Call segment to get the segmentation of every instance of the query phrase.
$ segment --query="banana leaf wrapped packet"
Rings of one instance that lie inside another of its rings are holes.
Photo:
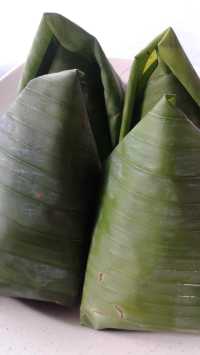
[[[96,207],[96,198],[99,187],[102,161],[110,152],[116,143],[118,121],[121,117],[123,98],[123,86],[101,50],[97,41],[89,34],[58,14],[46,14],[43,18],[24,69],[18,96],[8,111],[0,119],[0,193],[1,197],[0,214],[0,294],[53,302],[69,306],[75,304],[80,298],[87,255]],[[101,135],[103,128],[105,135]]]
[[[91,35],[75,24],[61,15],[54,13],[45,13],[42,19],[25,66],[19,88],[20,90],[25,87],[30,80],[37,76],[45,74],[58,72],[63,70],[78,69],[84,73],[88,96],[87,108],[100,159],[105,160],[119,140],[119,134],[121,126],[121,122],[124,97],[124,87],[120,79],[109,62],[96,38]]]
[[[137,55],[133,64],[126,95],[119,143],[105,164],[104,179],[99,210],[88,259],[81,308],[81,324],[98,329],[111,328],[135,330],[170,330],[195,332],[200,330],[200,129],[200,81],[184,52],[173,30],[169,28],[154,40],[150,45]]]

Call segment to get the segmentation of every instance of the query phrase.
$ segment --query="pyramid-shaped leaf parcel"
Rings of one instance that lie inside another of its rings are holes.
[[[136,56],[132,66],[126,94],[123,114],[123,118],[120,133],[121,140],[128,133],[130,129],[134,127],[137,123],[160,99],[164,94],[176,94],[177,106],[182,109],[189,119],[199,124],[200,90],[200,80],[194,69],[188,59],[179,42],[173,29],[169,28],[152,41],[151,43]]]
[[[198,123],[200,119],[199,110],[199,80],[184,54],[178,57],[177,65],[169,67],[158,56],[149,75],[138,90],[144,68],[137,72],[134,65],[135,75],[139,76],[140,80],[131,74],[126,100],[124,119],[127,119],[121,131],[121,140],[107,161],[105,169],[105,176],[98,216],[88,261],[81,310],[81,323],[98,329],[107,328],[150,330],[166,329],[171,330],[196,331],[200,329],[200,132]],[[170,43],[166,44],[162,37],[165,49],[170,51],[170,58],[176,58],[176,53],[182,53],[174,34],[168,30],[163,36],[173,36]],[[182,85],[179,80],[180,68],[185,68],[182,72]],[[158,74],[162,66],[167,74]],[[154,49],[158,50],[156,39]],[[162,58],[167,59],[164,52]],[[129,101],[131,107],[126,106]],[[131,91],[133,95],[131,104]]]
[[[91,125],[101,160],[105,159],[119,140],[119,134],[121,126],[121,121],[124,93],[122,82],[112,67],[105,55],[97,39],[69,20],[58,14],[54,13],[46,13],[43,16],[26,63],[20,85],[20,88],[24,88],[30,80],[37,76],[71,69],[78,69],[85,73],[85,84],[87,87],[87,96],[88,101],[87,106],[88,113]]]
[[[69,306],[75,303],[79,298],[88,246],[90,238],[95,199],[100,171],[100,163],[93,134],[90,126],[84,94],[85,86],[83,74],[76,70],[69,70],[46,75],[31,80],[21,92],[7,113],[0,118],[0,278],[0,294],[49,301],[64,304]]]
[[[80,295],[96,205],[102,162],[118,142],[123,102],[123,85],[104,54],[97,40],[88,33],[61,15],[51,13],[44,14],[27,60],[25,64],[20,86],[19,94],[15,102],[6,114],[0,118],[0,192],[1,196],[0,219],[0,294],[43,300],[64,304],[69,306],[77,301]]]

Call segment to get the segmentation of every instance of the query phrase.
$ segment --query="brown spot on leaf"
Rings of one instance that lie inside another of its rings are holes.
[[[36,198],[40,199],[43,198],[44,195],[43,192],[36,192]]]
[[[122,309],[119,305],[116,305],[114,306],[117,312],[119,317],[121,318],[119,319],[124,319],[124,313]]]
[[[100,315],[104,316],[105,314],[99,310],[95,309],[93,309],[93,312]]]
[[[101,281],[99,282],[103,281],[104,274],[101,272],[99,272],[98,275],[98,281]]]

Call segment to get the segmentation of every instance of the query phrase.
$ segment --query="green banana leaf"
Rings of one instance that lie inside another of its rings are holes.
[[[53,14],[44,14],[24,69],[17,98],[7,113],[0,118],[0,192],[1,196],[0,217],[0,294],[55,302],[69,306],[77,302],[80,298],[86,261],[97,204],[102,161],[111,151],[119,140],[124,91],[122,83],[105,56],[100,46],[95,38],[62,16]]]
[[[105,164],[104,181],[98,214],[87,265],[81,308],[81,324],[98,329],[109,328],[136,330],[159,330],[200,331],[200,179],[200,132],[199,128],[200,112],[200,81],[183,51],[173,31],[168,29],[137,56],[133,65],[126,94],[120,141]]]
[[[123,118],[120,133],[120,141],[127,134],[148,111],[150,111],[163,95],[170,93],[176,94],[177,98],[177,104],[188,116],[192,120],[198,125],[199,119],[200,93],[200,80],[188,59],[179,42],[172,28],[169,28],[156,38],[143,50],[136,56],[132,66],[126,94],[123,112]]]
[[[102,161],[106,158],[118,142],[121,125],[121,121],[124,93],[124,89],[121,81],[104,54],[97,40],[91,35],[61,15],[53,13],[46,13],[43,16],[31,50],[25,66],[24,71],[20,85],[20,89],[24,88],[30,80],[37,76],[69,69],[79,69],[85,73],[85,78],[88,91],[88,112],[91,125],[95,138],[99,154]]]
[[[0,194],[1,198],[0,213],[0,294],[49,301],[70,306],[78,301],[83,278],[85,262],[93,220],[93,211],[96,204],[95,198],[101,170],[101,166],[93,134],[90,126],[85,99],[85,82],[84,75],[77,70],[69,70],[42,76],[31,80],[21,92],[7,113],[0,118]]]
[[[95,201],[101,166],[89,120],[85,100],[85,82],[84,75],[77,70],[69,70],[46,75],[31,80],[21,92],[7,113],[0,118],[0,192],[1,197],[0,216],[0,294],[41,300],[45,300],[70,306],[78,301],[83,277],[85,262],[91,231]]]

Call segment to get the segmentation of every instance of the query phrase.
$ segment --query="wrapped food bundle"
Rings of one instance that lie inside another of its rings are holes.
[[[71,306],[80,300],[84,276],[85,280],[81,308],[81,324],[98,329],[111,328],[135,330],[169,330],[196,331],[200,329],[200,130],[200,80],[185,54],[173,30],[168,28],[135,57],[126,91],[124,107],[124,87],[95,38],[59,14],[44,14],[24,69],[17,98],[10,108],[0,119],[0,256],[0,294],[53,302]]]
[[[123,105],[124,93],[124,86],[107,59],[97,40],[81,28],[59,14],[49,13],[45,13],[41,22],[24,69],[20,85],[20,89],[24,88],[30,80],[37,76],[66,70],[75,69],[82,71],[85,75],[85,80],[87,88],[87,94],[88,98],[87,107],[91,127],[93,132],[99,155],[102,161],[109,155],[114,146],[118,143]]]
[[[82,285],[85,266],[97,202],[102,161],[107,157],[118,141],[123,101],[123,85],[109,63],[96,39],[68,20],[57,14],[45,14],[42,20],[31,51],[25,66],[20,86],[20,92],[10,109],[0,119],[0,193],[1,197],[0,218],[0,294],[49,301],[70,306],[79,300]]]
[[[87,265],[81,309],[81,323],[97,329],[110,328],[137,330],[170,330],[195,331],[200,330],[200,168],[200,80],[188,60],[172,29],[168,29],[154,40],[149,46],[135,57],[127,89],[119,143],[105,163],[103,184],[96,223]]]

